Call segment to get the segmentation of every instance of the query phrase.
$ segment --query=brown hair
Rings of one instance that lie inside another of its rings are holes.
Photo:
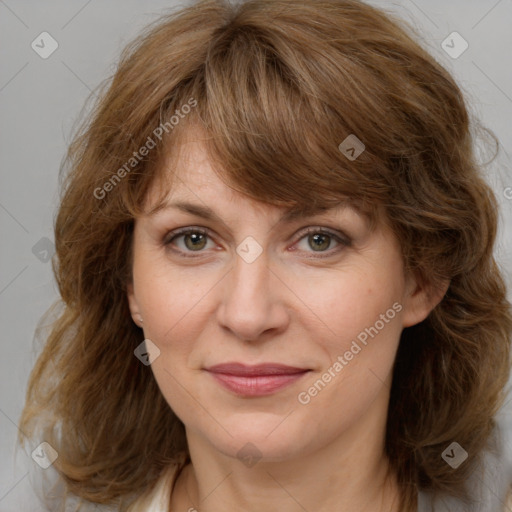
[[[114,503],[123,511],[134,498],[151,488],[176,452],[186,448],[183,426],[165,401],[149,368],[132,355],[142,340],[141,330],[131,321],[125,287],[131,276],[131,247],[134,218],[141,213],[150,185],[161,178],[164,155],[178,155],[180,137],[193,125],[202,127],[209,153],[224,181],[251,197],[273,205],[333,206],[341,198],[349,198],[377,221],[377,204],[385,208],[386,218],[401,244],[406,268],[434,288],[449,278],[448,292],[424,322],[403,330],[395,365],[387,426],[386,451],[403,491],[402,511],[414,509],[418,489],[465,497],[465,485],[489,439],[510,371],[511,312],[503,279],[492,255],[497,226],[497,205],[474,154],[469,115],[461,90],[447,71],[415,41],[404,22],[357,0],[250,0],[234,5],[222,0],[204,0],[165,16],[125,49],[115,75],[69,149],[65,167],[69,169],[55,225],[56,260],[54,270],[64,308],[53,325],[30,379],[20,427],[30,438],[37,424],[59,455],[54,465],[72,494],[96,503]],[[440,455],[455,440],[469,453],[469,459],[454,471]],[[360,157],[350,160],[338,147],[351,134],[366,145]],[[170,120],[173,114],[180,117],[178,124]],[[162,198],[169,192],[162,184]]]

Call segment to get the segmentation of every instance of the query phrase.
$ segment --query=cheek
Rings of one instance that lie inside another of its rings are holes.
[[[198,316],[204,308],[206,296],[219,280],[219,276],[213,272],[179,268],[170,264],[163,255],[151,257],[142,253],[135,262],[133,271],[138,304],[144,321],[144,333],[149,338],[153,337],[160,344],[166,344],[177,339],[176,333],[180,331],[186,324],[189,331],[196,324],[190,319]]]
[[[311,308],[318,316],[313,321],[324,334],[313,338],[323,353],[323,366],[303,387],[303,402],[314,401],[321,411],[328,410],[342,422],[348,407],[356,415],[364,410],[374,399],[388,377],[394,362],[402,328],[401,321],[403,284],[399,260],[391,258],[378,264],[357,268],[346,269],[337,276],[318,283],[311,291]]]
[[[335,433],[347,428],[368,410],[375,401],[387,388],[392,370],[401,333],[400,303],[384,300],[373,302],[371,308],[366,301],[366,309],[362,308],[357,315],[351,315],[346,311],[354,304],[353,300],[338,305],[343,314],[331,318],[331,328],[338,336],[331,334],[323,340],[324,364],[301,388],[297,398],[303,413],[311,420],[313,429],[328,430],[326,436],[332,433],[326,425],[331,425]],[[371,299],[371,295],[363,294],[360,300]]]
[[[325,340],[331,353],[347,349],[353,339],[376,323],[379,331],[388,332],[395,338],[400,331],[399,322],[395,321],[400,316],[401,302],[403,291],[403,281],[400,277],[400,269],[391,268],[394,264],[391,260],[387,268],[367,265],[363,268],[346,268],[336,273],[327,275],[320,280],[295,279],[295,289],[299,297],[303,298],[304,307],[303,324],[309,317],[311,322],[307,329],[313,329],[316,324],[318,329],[325,332]]]

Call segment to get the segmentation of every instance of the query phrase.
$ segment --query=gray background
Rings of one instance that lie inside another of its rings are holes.
[[[58,170],[75,123],[86,99],[99,84],[112,73],[120,51],[143,27],[164,12],[186,3],[169,0],[133,1],[72,1],[0,0],[0,127],[0,166],[1,172],[0,205],[1,255],[0,282],[0,321],[3,326],[0,363],[0,511],[37,511],[39,507],[30,486],[30,475],[35,463],[21,449],[15,458],[14,446],[18,420],[22,409],[28,376],[36,356],[33,339],[36,323],[58,295],[48,259],[53,249],[53,222],[58,198]],[[499,137],[502,151],[494,163],[487,168],[488,179],[496,192],[501,206],[501,225],[496,253],[510,287],[512,262],[512,188],[511,156],[512,152],[512,136],[510,119],[512,115],[512,30],[512,0],[458,0],[449,2],[438,0],[403,0],[396,2],[374,0],[370,3],[394,11],[417,27],[422,35],[421,43],[452,72],[466,94],[473,112]],[[46,59],[41,58],[30,45],[44,30],[58,42],[58,49]],[[454,30],[469,43],[468,49],[457,58],[450,57],[440,45]],[[511,401],[499,415],[512,438]]]

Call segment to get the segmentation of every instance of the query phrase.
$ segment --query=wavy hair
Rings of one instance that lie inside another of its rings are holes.
[[[402,249],[405,267],[430,288],[451,281],[445,296],[423,322],[403,330],[395,363],[386,432],[386,453],[402,489],[401,511],[413,510],[420,490],[466,498],[466,484],[490,438],[509,374],[512,318],[504,281],[493,255],[498,219],[497,202],[474,152],[473,122],[463,94],[451,75],[419,43],[415,30],[392,14],[355,0],[250,0],[232,4],[225,0],[202,0],[159,18],[123,51],[116,72],[105,85],[93,109],[76,134],[61,170],[65,177],[54,227],[56,252],[53,268],[63,304],[30,376],[19,441],[26,442],[38,427],[59,455],[53,465],[71,493],[86,501],[115,505],[120,511],[153,486],[173,457],[186,447],[184,427],[165,401],[148,366],[142,365],[132,352],[143,339],[142,332],[131,320],[125,288],[131,277],[131,250],[134,219],[142,213],[150,185],[160,179],[163,199],[174,183],[163,178],[163,157],[177,157],[181,139],[194,124],[204,130],[208,152],[219,176],[247,196],[274,206],[332,206],[343,197],[358,204],[377,223],[377,206],[382,206]],[[470,454],[468,460],[454,471],[440,455],[455,440]],[[351,160],[338,147],[351,134],[366,145],[360,157]]]

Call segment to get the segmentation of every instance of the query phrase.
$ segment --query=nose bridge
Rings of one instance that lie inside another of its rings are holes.
[[[278,297],[279,293],[277,289],[270,290],[273,276],[266,253],[262,252],[255,259],[245,258],[237,254],[231,274],[225,286],[219,313],[219,321],[239,337],[248,340],[255,340],[266,330],[282,326],[286,319],[286,315]],[[242,243],[237,250],[243,249]]]
[[[237,250],[237,255],[234,264],[230,285],[231,298],[236,299],[234,304],[239,304],[245,306],[261,307],[264,302],[270,300],[270,295],[268,285],[271,273],[268,264],[268,260],[267,253],[262,251],[257,257],[247,258],[239,254],[245,249],[243,242]]]

